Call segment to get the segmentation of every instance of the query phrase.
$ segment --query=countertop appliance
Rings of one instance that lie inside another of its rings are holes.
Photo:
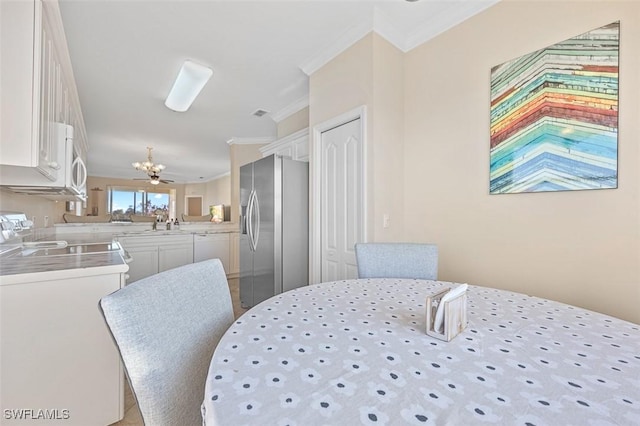
[[[276,294],[308,284],[308,163],[281,157],[274,154],[240,167],[241,232],[240,237],[240,299],[242,307],[252,307]]]
[[[87,170],[80,151],[79,147],[74,144],[73,136],[74,130],[72,126],[61,123],[54,123],[55,134],[54,147],[56,156],[54,161],[50,162],[49,168],[56,171],[55,175],[45,175],[43,170],[26,167],[0,166],[0,184],[13,192],[36,195],[40,195],[53,200],[76,200],[85,201],[87,196],[86,191]]]
[[[118,352],[98,308],[100,298],[123,287],[128,266],[123,259],[123,251],[117,242],[110,241],[83,243],[78,240],[70,244],[63,240],[53,241],[33,241],[32,224],[22,212],[0,212],[1,239],[0,244],[0,375],[2,379],[0,398],[0,411],[3,425],[20,425],[60,423],[67,425],[111,424],[122,418],[124,413],[124,376]]]
[[[11,244],[13,242],[14,246],[18,240],[20,242],[22,237],[31,235],[31,230],[33,227],[33,221],[27,219],[26,215],[24,213],[16,212],[0,212],[0,249],[3,243]]]

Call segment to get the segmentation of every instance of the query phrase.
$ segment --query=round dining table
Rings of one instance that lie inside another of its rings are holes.
[[[279,294],[252,308],[234,322],[219,342],[210,364],[202,410],[204,425],[455,425],[503,424],[507,425],[640,425],[640,325],[573,306],[509,291],[469,285],[467,292],[467,327],[448,343],[426,335],[426,297],[455,283],[406,279],[357,279],[311,285]]]

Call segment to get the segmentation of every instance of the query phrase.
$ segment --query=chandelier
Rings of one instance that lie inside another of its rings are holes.
[[[136,170],[140,170],[145,172],[149,176],[153,179],[155,176],[156,180],[159,178],[158,173],[166,168],[163,164],[154,164],[152,157],[151,152],[153,148],[151,147],[147,147],[148,152],[148,156],[146,161],[142,162],[135,162],[131,164]]]

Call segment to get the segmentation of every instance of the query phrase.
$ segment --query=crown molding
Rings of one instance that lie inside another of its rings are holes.
[[[221,178],[225,177],[230,176],[231,172],[229,171],[215,176],[211,178],[206,182],[204,183],[208,183]]]
[[[434,38],[444,32],[454,27],[473,16],[498,3],[501,0],[482,0],[484,1],[466,2],[460,2],[456,3],[456,7],[446,9],[440,13],[436,14],[422,24],[421,28],[406,36],[403,51],[407,52],[424,43]]]
[[[301,64],[300,68],[306,75],[310,76],[345,50],[361,39],[373,30],[373,23],[369,20],[367,20],[350,28],[334,43],[330,45],[320,52]]]
[[[228,176],[230,176],[230,171],[226,172],[218,175],[206,177],[193,181],[187,181],[181,184],[187,185],[196,184],[206,184],[218,179]]]
[[[278,123],[301,110],[308,106],[309,106],[309,98],[308,94],[275,113],[270,114],[270,117],[277,123]]]
[[[309,129],[310,128],[306,127],[300,130],[276,140],[269,144],[259,148],[259,151],[264,154],[265,152],[270,151],[277,150],[277,149],[295,141],[297,141],[303,138],[308,138],[309,134]]]
[[[373,12],[373,31],[385,39],[397,48],[406,53],[405,47],[406,43],[406,33],[396,25],[389,21],[385,13],[380,10],[379,7],[375,6]]]
[[[456,7],[450,7],[441,12],[434,15],[429,19],[421,24],[419,29],[409,34],[397,25],[392,23],[380,8],[374,7],[372,17],[354,26],[346,32],[334,43],[301,64],[300,68],[306,75],[310,76],[341,53],[372,31],[384,38],[400,50],[405,53],[426,42],[471,17],[496,4],[502,0],[481,0],[477,1],[456,2]]]
[[[261,144],[266,144],[274,141],[274,137],[233,137],[227,141],[227,145],[240,145]]]

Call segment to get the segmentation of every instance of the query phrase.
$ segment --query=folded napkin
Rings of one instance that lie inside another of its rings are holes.
[[[461,284],[457,286],[450,289],[441,299],[438,305],[435,317],[434,326],[434,331],[441,333],[444,331],[444,308],[445,302],[449,301],[459,296],[467,290],[468,284]]]

